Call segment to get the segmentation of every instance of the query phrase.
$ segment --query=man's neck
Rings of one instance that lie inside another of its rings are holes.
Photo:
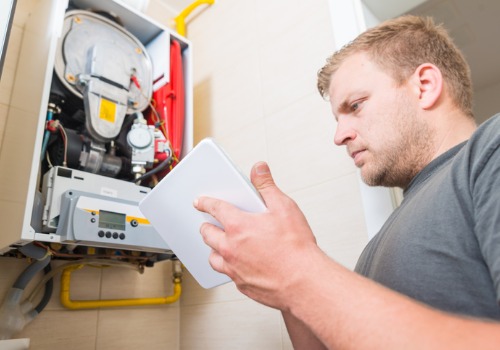
[[[477,128],[475,121],[471,118],[466,116],[459,112],[455,111],[437,119],[435,126],[436,130],[435,149],[432,159],[436,158],[455,146],[469,139]]]

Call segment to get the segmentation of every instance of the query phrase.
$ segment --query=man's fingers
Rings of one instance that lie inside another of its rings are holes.
[[[213,269],[218,272],[225,273],[224,268],[224,260],[219,251],[220,250],[225,238],[224,235],[225,235],[224,231],[220,228],[216,226],[209,223],[204,223],[200,228],[200,232],[205,243],[212,249],[211,253],[209,257],[209,262]]]
[[[227,271],[225,271],[225,265],[223,257],[216,251],[214,250],[213,249],[209,257],[209,263],[214,270],[221,273],[227,274]]]
[[[203,240],[208,246],[214,250],[218,251],[220,250],[221,240],[225,238],[223,237],[224,233],[222,229],[212,224],[206,222],[201,225],[200,230]]]
[[[236,209],[235,207],[228,203],[214,198],[208,197],[200,197],[194,201],[193,206],[198,210],[209,214],[213,217],[225,227],[226,221],[225,217],[231,217]]]

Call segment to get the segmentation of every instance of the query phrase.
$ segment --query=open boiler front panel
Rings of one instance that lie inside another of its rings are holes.
[[[121,255],[155,261],[173,257],[170,249],[140,212],[137,204],[179,161],[192,147],[192,102],[191,45],[186,39],[118,1],[76,0],[41,1],[27,23],[5,133],[0,151],[0,211],[5,224],[0,239],[0,255],[14,255],[17,248],[31,242],[49,246],[62,257]]]

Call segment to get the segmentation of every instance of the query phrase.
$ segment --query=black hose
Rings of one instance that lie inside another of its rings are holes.
[[[19,248],[19,251],[25,255],[25,256],[38,260],[42,259],[46,254],[47,250],[38,246],[37,246],[32,243],[23,246]]]
[[[46,282],[45,287],[44,294],[41,300],[34,310],[38,313],[41,313],[45,307],[46,307],[50,300],[52,296],[53,290],[53,279],[51,278]],[[50,273],[51,269],[51,267],[50,263],[45,266],[44,270],[45,274],[46,274]]]
[[[42,270],[49,264],[51,259],[50,255],[47,255],[47,250],[43,248],[36,246],[33,244],[28,244],[18,249],[23,253],[23,254],[36,260],[27,267],[21,274],[14,283],[13,288],[24,290],[28,284],[34,277],[36,274]]]
[[[173,157],[169,156],[161,163],[156,167],[148,172],[147,172],[138,178],[133,181],[137,183],[140,182],[157,173],[165,169],[170,163]]]
[[[50,256],[48,256],[44,259],[35,261],[28,266],[21,274],[14,283],[13,288],[24,290],[28,284],[33,278],[36,274],[45,268],[50,262]]]

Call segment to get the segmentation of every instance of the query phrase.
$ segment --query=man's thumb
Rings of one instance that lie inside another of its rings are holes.
[[[276,187],[269,168],[268,164],[264,162],[257,162],[253,167],[251,171],[251,182],[261,194],[265,198],[266,197],[264,192],[268,191],[270,189],[275,189]]]

